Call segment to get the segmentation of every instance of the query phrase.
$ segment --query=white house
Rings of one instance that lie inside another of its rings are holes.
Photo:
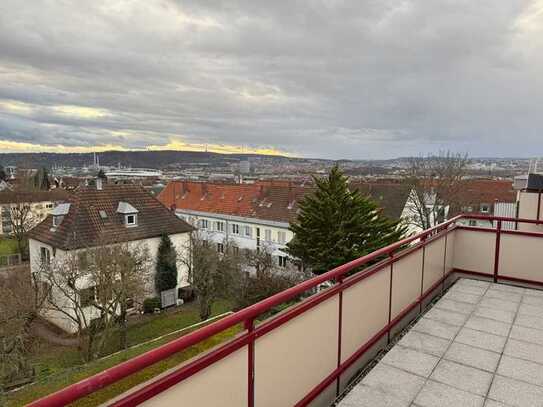
[[[162,233],[166,233],[178,250],[178,287],[187,286],[187,270],[183,263],[179,260],[183,254],[179,252],[188,249],[189,233],[193,228],[165,207],[160,202],[138,185],[103,185],[99,181],[96,186],[85,187],[78,190],[65,202],[56,206],[50,215],[29,233],[29,244],[31,268],[32,273],[38,273],[43,262],[61,261],[69,254],[77,253],[87,249],[107,244],[126,243],[133,245],[146,245],[152,258],[155,259]],[[75,291],[81,302],[89,303],[85,310],[91,318],[97,311],[87,299],[94,291],[87,281],[76,281]],[[76,328],[73,322],[59,311],[49,310],[43,314],[47,319],[67,331],[73,332]],[[154,287],[149,287],[149,293],[153,292]],[[152,272],[156,265],[152,264]]]

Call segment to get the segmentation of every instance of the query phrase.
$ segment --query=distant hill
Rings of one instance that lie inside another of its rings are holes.
[[[207,152],[181,151],[109,151],[99,153],[100,165],[115,166],[120,163],[124,166],[157,168],[162,169],[170,166],[187,165],[198,163],[205,163],[217,165],[232,163],[252,157],[268,157],[281,159],[281,157],[252,154],[223,154]],[[7,166],[11,165],[30,168],[45,167],[50,168],[54,166],[75,167],[90,166],[93,162],[93,153],[2,153],[0,157],[0,165]]]

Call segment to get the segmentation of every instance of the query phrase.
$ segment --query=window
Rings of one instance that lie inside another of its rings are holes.
[[[102,219],[104,220],[108,218],[107,214],[104,210],[101,210],[100,209],[99,214],[101,218]]]
[[[125,222],[127,226],[137,226],[137,215],[135,214],[129,214],[125,216]]]
[[[208,220],[206,219],[200,219],[199,222],[199,228],[204,229],[208,229]]]
[[[252,237],[252,227],[250,226],[245,226],[244,229],[244,235],[247,237]]]
[[[278,263],[279,267],[285,268],[287,265],[287,256],[278,256]]]
[[[87,288],[78,291],[79,297],[80,306],[82,307],[86,307],[91,306],[95,302],[95,298],[96,290],[95,286],[92,286]]]
[[[270,242],[272,241],[272,231],[270,229],[266,229],[265,232],[265,241]]]
[[[486,204],[481,204],[480,209],[481,213],[489,213],[490,211],[490,205]]]
[[[216,221],[215,223],[215,227],[216,231],[220,232],[224,232],[224,222],[220,221]]]
[[[46,208],[49,209],[53,208],[54,205],[52,203],[48,203],[47,205],[46,203]]]
[[[278,239],[278,243],[282,244],[286,243],[286,232],[284,231],[278,231],[277,233]]]
[[[472,219],[470,220],[469,221],[469,226],[476,227],[477,225],[477,221]]]
[[[235,246],[232,246],[232,253],[235,255],[239,255],[239,247]]]
[[[217,243],[217,252],[223,254],[224,252],[224,244],[222,243]]]
[[[64,217],[65,216],[56,215],[58,216],[53,216],[53,227],[57,227],[61,224]]]
[[[240,233],[239,226],[238,224],[231,224],[231,228],[232,234],[238,234]]]
[[[40,259],[42,264],[50,264],[51,259],[51,255],[49,249],[45,247],[41,247],[40,250]]]

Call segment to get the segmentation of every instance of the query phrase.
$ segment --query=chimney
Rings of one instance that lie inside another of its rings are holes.
[[[97,176],[96,183],[96,189],[98,190],[102,190],[103,188],[103,182],[102,178],[98,177]]]

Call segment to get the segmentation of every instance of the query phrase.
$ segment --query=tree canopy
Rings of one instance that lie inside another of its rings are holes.
[[[314,274],[321,274],[338,266],[365,255],[399,240],[404,236],[407,228],[399,221],[390,219],[384,216],[380,208],[368,197],[363,196],[358,190],[349,190],[348,179],[336,165],[331,170],[327,177],[321,178],[314,177],[314,181],[317,187],[315,193],[306,195],[299,204],[300,212],[295,222],[291,223],[290,229],[296,236],[287,244],[287,249],[290,255],[301,260],[305,267],[309,267]]]

